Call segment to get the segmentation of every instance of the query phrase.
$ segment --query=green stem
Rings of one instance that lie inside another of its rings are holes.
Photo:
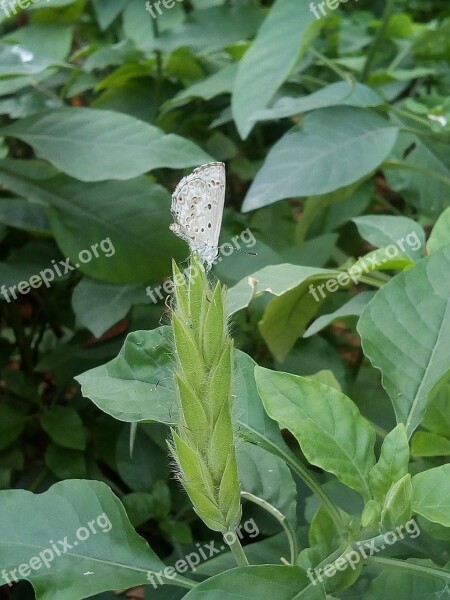
[[[344,529],[344,522],[338,510],[320,485],[310,474],[303,464],[298,461],[295,456],[281,449],[273,442],[259,433],[247,424],[240,422],[239,425],[241,435],[250,442],[258,445],[284,460],[287,465],[297,474],[310,489],[313,493],[317,495],[341,535]]]
[[[382,169],[391,168],[403,168],[409,170],[415,171],[428,176],[444,183],[450,187],[450,178],[435,171],[410,163],[402,161],[389,161],[382,164]]]
[[[332,60],[329,59],[314,48],[310,48],[310,52],[320,60],[331,70],[338,76],[345,81],[350,84],[355,84],[355,82],[350,74],[344,71],[334,64]]]
[[[369,49],[367,57],[362,71],[361,78],[363,82],[367,81],[371,69],[375,58],[383,39],[388,26],[389,21],[395,5],[395,0],[386,0],[385,7],[381,18],[382,22],[375,38]]]
[[[436,132],[423,130],[416,128],[404,126],[401,126],[400,129],[405,132],[413,134],[413,135],[426,137],[440,143],[450,143],[450,138],[440,133]]]
[[[397,569],[413,572],[417,574],[423,574],[424,576],[428,576],[445,580],[450,582],[450,572],[436,566],[429,566],[386,557],[372,557],[372,556],[367,559],[371,562],[382,565],[388,568]]]
[[[282,526],[287,536],[290,549],[290,564],[295,565],[299,551],[296,534],[286,517],[275,507],[266,501],[248,492],[242,491],[241,496],[246,499],[247,499],[261,507],[274,517]]]
[[[235,532],[233,531],[229,532],[234,540],[230,543],[226,542],[238,565],[239,566],[248,566],[249,563],[243,549],[239,539]]]

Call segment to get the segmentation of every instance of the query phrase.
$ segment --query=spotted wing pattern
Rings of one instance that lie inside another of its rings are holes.
[[[218,243],[222,218],[225,194],[225,165],[219,161],[203,165],[197,168],[189,175],[183,178],[176,188],[172,196],[171,212],[175,222],[169,227],[173,232],[188,243],[192,252],[197,252],[206,264],[210,268],[218,253]]]

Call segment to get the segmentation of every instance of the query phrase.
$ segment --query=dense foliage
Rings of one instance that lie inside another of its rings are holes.
[[[446,0],[272,0],[4,0],[0,7],[0,584],[7,599],[73,600],[89,597],[111,600],[119,594],[159,600],[296,599],[424,600],[450,597],[450,109],[450,9]],[[227,190],[219,253],[211,274],[189,281],[188,247],[169,230],[171,194],[182,175],[209,160],[226,162]],[[185,274],[179,288],[170,282],[173,258]]]

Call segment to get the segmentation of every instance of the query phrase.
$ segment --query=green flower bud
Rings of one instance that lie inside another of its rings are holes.
[[[209,528],[223,533],[233,530],[238,526],[241,516],[240,487],[237,468],[234,433],[232,419],[233,353],[233,343],[228,333],[225,311],[225,288],[218,282],[213,290],[208,281],[202,264],[197,256],[192,256],[189,276],[184,277],[174,263],[173,278],[175,285],[175,305],[172,322],[176,361],[175,380],[177,386],[180,418],[169,446],[178,468],[178,477],[189,496],[196,512]]]

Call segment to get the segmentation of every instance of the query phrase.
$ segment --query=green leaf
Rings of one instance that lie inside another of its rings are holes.
[[[0,405],[0,450],[3,449],[20,436],[26,424],[26,415],[16,407],[3,402]]]
[[[277,420],[281,426],[288,429],[298,440],[305,456],[309,462],[335,475],[343,483],[361,493],[367,501],[371,496],[368,481],[368,474],[375,462],[374,449],[375,433],[369,424],[360,414],[353,402],[339,391],[313,380],[285,373],[274,372],[260,367],[255,367],[255,377],[259,392],[266,410],[271,418]]]
[[[410,455],[408,441],[405,427],[401,422],[387,435],[383,441],[379,460],[369,473],[369,479],[371,490],[375,499],[381,501],[383,500],[386,494],[393,484],[407,474]]]
[[[440,216],[433,228],[429,238],[427,244],[428,253],[431,254],[435,252],[445,245],[450,244],[450,206]]]
[[[72,306],[75,314],[80,323],[88,329],[98,338],[127,315],[133,305],[146,303],[145,287],[140,285],[118,285],[99,282],[89,278],[83,278],[74,289],[72,297]]]
[[[405,423],[409,438],[424,416],[429,394],[437,384],[442,383],[449,371],[450,359],[450,347],[448,343],[450,336],[450,279],[447,275],[450,267],[450,246],[446,246],[429,257],[422,259],[411,269],[398,275],[382,288],[364,310],[358,323],[358,331],[361,337],[363,350],[374,366],[382,371],[383,385],[392,401],[398,422]]]
[[[182,256],[184,244],[168,230],[171,219],[169,210],[170,196],[165,189],[144,177],[122,182],[104,182],[88,184],[74,180],[62,175],[45,181],[29,179],[26,169],[12,161],[2,161],[0,165],[0,181],[10,189],[23,196],[37,198],[49,206],[51,227],[59,247],[72,264],[91,277],[111,283],[146,283],[152,278],[162,278],[169,275],[171,256]],[[88,251],[92,259],[85,263]],[[149,302],[143,293],[142,302]],[[97,257],[91,246],[95,246]]]
[[[172,365],[170,336],[168,327],[162,327],[152,331],[137,331],[128,335],[119,355],[107,364],[97,367],[77,376],[76,380],[81,384],[83,395],[89,398],[103,411],[119,420],[130,422],[148,421],[152,420],[173,425],[177,420],[177,397],[172,375],[173,363]]]
[[[310,26],[315,20],[307,4],[296,0],[276,0],[267,17],[260,29],[255,40],[240,62],[232,100],[232,113],[241,137],[246,139],[253,126],[253,114],[266,106],[297,63],[310,40]]]
[[[392,485],[386,496],[381,514],[381,524],[385,531],[390,531],[394,529],[398,526],[403,525],[411,519],[412,499],[412,493],[411,476],[408,472],[406,475]]]
[[[351,219],[356,225],[362,238],[366,240],[375,247],[381,248],[385,246],[394,245],[407,254],[412,260],[416,261],[423,257],[425,248],[425,233],[422,227],[413,220],[406,217],[399,216],[377,215],[366,215]]]
[[[308,579],[305,572],[298,567],[292,567],[276,565],[253,566],[241,567],[228,570],[201,583],[184,597],[184,600],[230,600],[239,600],[250,595],[261,600],[325,600],[325,591],[321,584],[314,586]]]
[[[417,474],[412,478],[413,496],[413,512],[421,515],[433,522],[435,522],[450,528],[450,464],[446,464]]]
[[[45,456],[45,462],[50,471],[58,478],[62,480],[67,479],[79,479],[87,477],[87,466],[85,456],[83,452],[62,447],[55,444],[48,444]]]
[[[388,598],[394,598],[397,600],[444,600],[448,592],[448,583],[443,579],[435,577],[426,577],[424,573],[418,570],[414,572],[414,562],[419,562],[408,560],[408,570],[403,571],[397,568],[393,569],[385,570],[371,582],[368,592],[364,596],[364,600],[385,600]],[[420,561],[421,564],[426,564],[433,565],[432,561]]]
[[[357,181],[375,170],[392,150],[397,136],[398,128],[376,114],[362,109],[346,107],[333,107],[318,110],[306,116],[302,122],[287,132],[271,149],[262,168],[258,173],[251,186],[244,201],[243,210],[248,211],[265,206],[279,200],[297,196],[322,195]]]
[[[431,142],[424,137],[400,131],[394,150],[394,157],[402,161],[404,152],[414,144],[414,148],[404,161],[413,167],[418,167],[418,171],[400,168],[386,169],[384,173],[390,188],[401,194],[409,204],[415,207],[418,211],[435,219],[450,205],[449,192],[449,187],[447,183],[423,173],[420,169],[426,169],[432,171],[445,178],[450,179],[450,168],[444,159],[445,151],[441,151],[438,144]],[[402,126],[410,124],[392,116],[391,121]]]
[[[423,427],[433,432],[450,438],[450,382],[443,385],[436,393],[432,393],[428,403],[427,409],[422,423]]]
[[[19,75],[35,75],[41,73],[54,64],[54,61],[47,59],[40,59],[34,56],[33,52],[22,46],[0,43],[0,77]]]
[[[277,100],[273,106],[267,109],[256,112],[252,117],[256,120],[261,121],[278,119],[290,116],[304,113],[321,108],[343,105],[358,107],[371,107],[380,105],[382,101],[379,95],[369,87],[359,83],[349,83],[345,81],[341,81],[327,86],[306,96],[298,97],[282,97]]]
[[[295,531],[297,525],[296,508],[296,499],[297,493],[296,486],[289,468],[282,460],[260,447],[249,443],[245,442],[237,446],[237,454],[239,475],[243,491],[248,492],[264,500],[279,510],[287,519]]]
[[[307,329],[304,334],[304,338],[310,337],[323,329],[337,319],[341,320],[346,317],[355,316],[359,317],[366,306],[372,299],[375,293],[373,292],[361,292],[355,296],[351,297],[349,301],[333,312],[328,314],[322,315],[313,322]]]
[[[115,19],[123,10],[128,3],[128,0],[117,0],[113,3],[107,0],[92,0],[93,7],[96,15],[97,20],[102,31],[105,31],[112,23]]]
[[[418,457],[427,457],[450,456],[450,441],[449,439],[438,434],[422,431],[418,431],[414,433],[411,442],[411,452]]]
[[[46,233],[50,233],[50,228],[48,220],[47,209],[40,204],[31,201],[18,198],[11,199],[7,198],[2,198],[0,202],[0,222],[11,227],[32,232]]]
[[[144,122],[124,114],[110,111],[87,108],[65,108],[39,113],[18,121],[0,130],[1,135],[17,137],[31,145],[39,156],[48,160],[62,171],[82,181],[100,181],[108,179],[127,180],[157,168],[166,167],[177,169],[189,167],[210,161],[210,157],[192,142],[173,134],[164,135],[160,130]]]
[[[54,64],[61,64],[68,56],[70,52],[73,38],[74,26],[72,25],[54,23],[32,23],[24,27],[17,28],[5,35],[3,40],[13,44],[18,44],[35,55],[36,61],[50,61]],[[51,0],[45,0],[48,7],[47,1],[53,1]]]
[[[48,434],[53,441],[63,447],[78,450],[84,450],[86,446],[86,433],[83,426],[83,423],[77,412],[72,407],[56,406],[45,412],[41,418],[41,424],[43,428]]]
[[[78,600],[108,590],[134,586],[146,582],[147,571],[164,569],[164,565],[141,537],[135,533],[119,500],[106,485],[100,482],[79,480],[59,482],[44,493],[36,495],[24,490],[10,490],[0,492],[1,511],[0,520],[1,539],[0,544],[1,563],[11,581],[14,577],[31,580],[38,600]],[[26,520],[26,527],[17,526],[16,514],[22,514]]]

